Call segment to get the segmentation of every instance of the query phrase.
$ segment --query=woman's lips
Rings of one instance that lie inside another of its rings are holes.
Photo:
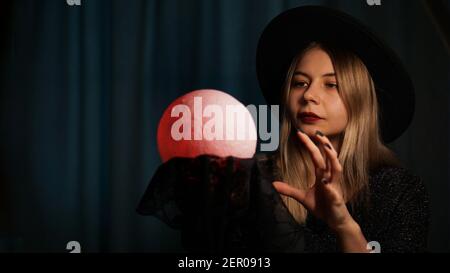
[[[298,114],[298,118],[304,123],[308,123],[310,124],[315,123],[321,120],[322,119],[320,116],[313,112],[307,111],[305,111]]]
[[[311,116],[303,116],[299,118],[301,119],[301,121],[305,123],[315,123],[321,120],[322,119],[317,117]]]

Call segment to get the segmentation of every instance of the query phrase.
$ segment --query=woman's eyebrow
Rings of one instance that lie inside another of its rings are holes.
[[[305,76],[309,78],[313,78],[311,76],[304,72],[300,71],[295,71],[294,74],[294,76],[301,75]],[[337,75],[333,72],[328,72],[330,73],[326,73],[321,76],[323,77],[334,77]]]
[[[334,77],[337,75],[333,72],[329,73],[327,73],[322,75],[322,77]]]

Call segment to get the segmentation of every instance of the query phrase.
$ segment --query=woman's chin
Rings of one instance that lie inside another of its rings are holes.
[[[324,133],[324,129],[319,126],[312,125],[308,124],[304,125],[302,125],[298,127],[296,128],[298,128],[303,132],[309,136],[311,136],[315,135],[318,130]]]

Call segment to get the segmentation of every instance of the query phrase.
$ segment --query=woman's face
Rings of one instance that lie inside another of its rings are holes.
[[[289,100],[290,113],[296,128],[300,127],[308,135],[314,135],[317,129],[330,138],[336,137],[345,130],[348,120],[347,112],[339,93],[334,69],[330,58],[326,52],[319,48],[314,48],[307,51],[298,62],[292,79]],[[319,118],[309,115],[311,113],[316,114]]]

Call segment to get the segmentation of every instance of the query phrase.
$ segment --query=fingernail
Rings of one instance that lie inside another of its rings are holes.
[[[304,131],[300,129],[302,128],[298,127],[297,130],[297,132],[300,132],[304,134]]]
[[[324,178],[322,178],[321,181],[322,183],[327,184],[328,183],[328,179]]]
[[[321,131],[317,130],[316,131],[316,135],[322,136],[323,138],[324,135]]]
[[[327,143],[324,144],[325,146],[326,147],[331,150],[332,150],[331,146]]]

